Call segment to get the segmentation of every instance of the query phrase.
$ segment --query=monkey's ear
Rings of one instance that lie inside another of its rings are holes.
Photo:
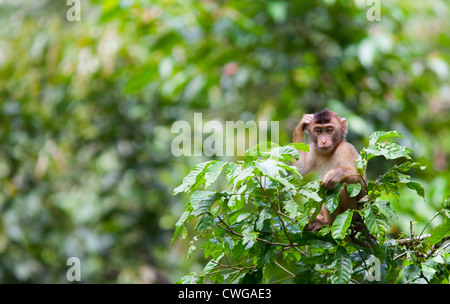
[[[342,130],[343,128],[344,134],[347,134],[347,122],[346,118],[341,118]]]

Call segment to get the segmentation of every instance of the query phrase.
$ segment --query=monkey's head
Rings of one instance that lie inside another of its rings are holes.
[[[340,118],[336,113],[326,109],[325,110],[315,113],[312,120],[308,125],[306,129],[311,139],[312,144],[316,146],[318,152],[324,154],[328,154],[332,153],[339,143],[343,142],[346,132],[347,134],[347,122],[345,118]]]

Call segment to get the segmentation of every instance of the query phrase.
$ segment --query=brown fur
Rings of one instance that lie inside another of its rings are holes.
[[[313,171],[319,172],[322,182],[322,186],[328,189],[332,189],[338,182],[344,182],[344,188],[341,192],[339,198],[339,205],[336,210],[331,214],[324,204],[317,218],[309,225],[309,230],[318,230],[323,225],[332,225],[337,215],[348,209],[357,209],[357,202],[362,194],[356,197],[351,198],[348,194],[346,190],[347,183],[362,182],[361,178],[358,174],[355,168],[355,164],[358,154],[354,146],[349,143],[345,140],[345,135],[347,131],[347,124],[345,118],[341,118],[334,112],[327,109],[314,114],[305,114],[297,126],[294,132],[294,142],[304,142],[304,131],[306,130],[311,139],[310,152],[299,151],[299,161],[294,162],[301,174],[305,175]]]

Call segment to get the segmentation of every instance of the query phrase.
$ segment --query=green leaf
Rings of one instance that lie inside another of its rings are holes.
[[[260,156],[265,157],[269,157],[271,149],[275,147],[279,147],[279,145],[275,143],[271,142],[265,142],[257,145],[251,148],[246,151],[244,159],[250,159],[248,160],[256,159],[256,157]]]
[[[253,164],[250,164],[244,169],[240,166],[236,168],[233,172],[233,174],[230,180],[230,182],[234,184],[234,189],[236,189],[241,184],[248,178],[253,176],[254,174],[254,170],[255,168]]]
[[[386,132],[379,131],[374,133],[370,136],[369,143],[369,147],[361,151],[364,160],[357,161],[357,167],[360,172],[364,168],[365,162],[375,156],[383,156],[387,159],[396,159],[402,157],[410,158],[409,155],[413,151],[406,147],[401,146],[397,144],[390,142],[382,141],[388,138],[397,137],[403,137],[400,132],[396,131],[392,131]]]
[[[301,178],[302,178],[301,174],[299,172],[297,167],[295,166],[290,166],[281,162],[280,161],[277,165],[282,168],[288,171],[289,171],[295,175]]]
[[[347,190],[349,194],[350,197],[354,197],[358,195],[360,193],[361,189],[361,184],[359,183],[355,183],[357,184],[348,184],[347,186]]]
[[[391,131],[385,132],[381,131],[377,131],[370,135],[369,140],[369,146],[375,145],[375,143],[380,142],[380,141],[388,138],[397,137],[403,137],[403,135],[398,131]]]
[[[339,214],[336,218],[332,226],[331,231],[332,235],[334,239],[339,239],[343,240],[346,235],[346,233],[351,223],[353,215],[353,211],[352,210],[348,210],[343,213]]]
[[[285,170],[277,165],[278,164],[275,160],[271,159],[267,159],[267,160],[260,162],[262,161],[255,161],[255,167],[265,176],[270,177],[268,178],[279,183],[286,187],[289,190],[295,190],[296,188],[297,187],[292,184],[285,178],[281,176],[281,173],[285,175],[287,175],[286,174]]]
[[[442,204],[441,202],[441,207],[444,209],[450,210],[450,196],[447,196],[447,198],[443,200]]]
[[[206,188],[213,184],[221,173],[228,163],[226,162],[218,161],[214,161],[216,162],[213,162],[207,167],[206,172],[204,176],[205,180],[205,188]]]
[[[302,256],[301,258],[301,262],[305,264],[320,264],[324,263],[326,259],[326,255],[324,254],[316,254],[318,255],[306,256]]]
[[[246,232],[248,233],[243,233],[243,245],[247,245],[251,240],[251,242],[255,242],[258,236],[258,233],[256,232]]]
[[[310,284],[312,283],[312,279],[313,273],[310,267],[302,267],[298,273],[297,272],[296,276],[293,281],[296,284]],[[302,260],[303,262],[303,257]]]
[[[277,147],[271,150],[270,153],[270,157],[274,159],[287,161],[291,162],[293,158],[297,160],[299,159],[299,155],[297,149],[291,146],[287,145],[288,146]]]
[[[195,228],[196,231],[203,232],[211,229],[213,225],[214,217],[210,212],[206,212],[199,220]]]
[[[406,186],[411,189],[416,191],[418,195],[425,199],[425,191],[423,187],[418,183],[416,182],[409,182],[405,184],[407,185]]]
[[[255,223],[255,227],[257,231],[261,231],[263,228],[264,221],[267,219],[271,219],[272,217],[271,213],[270,215],[270,211],[268,208],[264,208],[259,214],[256,222]]]
[[[251,230],[252,229],[248,228],[244,230],[242,234],[243,236],[243,245],[245,245],[249,242],[255,242],[258,237],[259,233]]]
[[[363,176],[365,175],[365,173],[367,166],[368,162],[367,155],[365,149],[362,149],[359,156],[358,157],[355,162],[355,166],[357,170],[357,172]]]
[[[334,259],[335,259],[335,266],[336,272],[331,278],[332,284],[347,284],[350,280],[353,269],[352,261],[350,255],[344,247],[339,247],[336,252]]]
[[[204,180],[204,176],[206,172],[206,170],[211,164],[212,163],[217,161],[206,161],[208,162],[203,162],[199,164],[195,165],[188,175],[184,178],[182,184],[176,188],[174,190],[173,195],[175,195],[181,192],[188,192],[197,188]]]
[[[332,190],[328,190],[325,196],[325,200],[326,208],[332,213],[335,211],[339,204],[339,198],[340,190],[343,188],[344,184],[342,183],[338,183],[336,187],[333,189]]]
[[[224,253],[223,253],[214,259],[209,261],[205,266],[202,272],[204,274],[210,273],[217,265],[217,264],[224,255]]]
[[[450,218],[447,218],[446,220],[435,228],[431,235],[430,240],[432,244],[435,244],[441,241],[443,237],[450,234]]]
[[[367,154],[367,160],[375,156],[383,156],[387,159],[395,159],[403,157],[409,158],[409,154],[412,153],[412,150],[406,147],[398,145],[398,144],[390,142],[378,142],[374,145],[372,145],[365,149],[365,151]]]
[[[378,215],[377,214],[377,207],[374,205],[370,205],[365,208],[364,216],[365,220],[365,222],[369,230],[372,235],[384,236],[385,235],[388,228],[388,224],[387,224],[385,219]]]
[[[379,210],[379,212],[388,218],[395,219],[397,219],[397,215],[395,211],[391,208],[390,203],[389,201],[378,201],[378,199],[375,203],[377,206]]]
[[[255,167],[264,175],[269,177],[280,176],[280,169],[277,165],[276,161],[272,159],[267,159],[263,161],[255,161]]]
[[[190,274],[185,276],[181,278],[181,280],[176,283],[180,284],[197,284],[200,278],[199,277],[197,273],[192,273]]]
[[[321,202],[322,200],[322,198],[317,194],[318,193],[307,189],[300,189],[297,193],[309,199],[311,199],[317,202]]]
[[[301,215],[301,214],[299,211],[299,206],[294,200],[290,199],[283,202],[284,208],[285,212],[286,210],[287,215],[293,219],[294,219]]]
[[[418,265],[409,265],[404,268],[404,275],[408,282],[412,282],[417,279],[420,278],[421,272],[421,267]]]
[[[186,236],[187,231],[186,230],[184,226],[184,224],[188,217],[191,213],[189,211],[185,211],[180,217],[180,218],[175,225],[175,229],[176,228],[173,236],[171,244],[173,245],[180,232],[182,232],[182,238],[184,239]]]
[[[194,192],[192,196],[191,197],[190,202],[193,209],[193,214],[198,217],[202,215],[207,212],[213,203],[223,196],[222,193],[218,192],[207,191],[201,190],[197,190],[199,191]]]
[[[236,220],[236,223],[238,223],[244,220],[250,216],[251,216],[251,213],[246,212],[246,213],[239,214],[239,215]]]
[[[276,252],[275,249],[276,247],[271,245],[259,242],[258,244],[259,248],[258,247],[257,261],[258,267],[263,267],[270,264],[273,260],[274,256]]]
[[[393,166],[399,169],[400,171],[404,172],[408,171],[413,168],[417,168],[421,170],[427,169],[426,168],[426,166],[420,166],[422,165],[418,162],[409,161],[405,161],[405,162],[399,165]]]
[[[310,150],[308,145],[304,143],[291,143],[287,145],[290,146],[291,146],[298,150],[306,152],[309,152]]]
[[[263,276],[263,269],[261,268],[257,268],[259,269],[246,273],[245,275],[240,283],[243,284],[257,284],[261,283],[261,280]]]

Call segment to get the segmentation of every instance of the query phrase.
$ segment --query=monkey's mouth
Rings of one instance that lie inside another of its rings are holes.
[[[323,153],[329,152],[330,151],[332,147],[330,146],[322,146],[318,147],[320,152]]]

